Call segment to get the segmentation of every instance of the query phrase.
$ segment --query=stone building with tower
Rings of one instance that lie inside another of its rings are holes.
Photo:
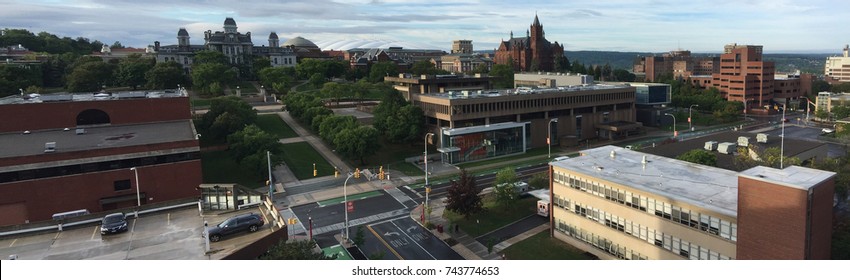
[[[154,42],[153,51],[156,55],[158,62],[174,61],[182,65],[186,73],[190,73],[194,54],[200,51],[209,50],[223,53],[231,65],[250,65],[253,61],[253,56],[263,56],[269,59],[273,67],[294,67],[296,63],[296,55],[292,48],[281,47],[278,36],[275,32],[271,32],[268,37],[268,46],[255,46],[252,40],[251,32],[241,33],[237,31],[238,27],[234,19],[229,17],[224,20],[223,31],[214,31],[208,30],[204,32],[204,45],[191,45],[189,32],[184,28],[180,28],[177,35],[178,45],[161,45],[158,41]]]
[[[564,55],[564,47],[556,41],[552,43],[545,38],[545,34],[537,16],[535,15],[534,21],[527,32],[525,37],[514,37],[511,31],[509,41],[502,41],[499,46],[495,51],[495,63],[512,65],[515,71],[553,71],[556,59]]]

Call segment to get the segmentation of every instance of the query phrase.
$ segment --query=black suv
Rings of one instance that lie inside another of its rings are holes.
[[[250,213],[232,217],[215,226],[207,228],[210,242],[218,242],[222,237],[245,231],[251,232],[255,232],[264,225],[264,221],[262,215],[254,213]]]
[[[128,230],[128,224],[123,213],[115,213],[105,216],[102,220],[100,230],[102,235],[112,233],[116,233],[123,232]]]

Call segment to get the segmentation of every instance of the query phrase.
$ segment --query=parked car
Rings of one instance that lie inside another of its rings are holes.
[[[102,235],[114,233],[118,233],[123,232],[128,230],[128,224],[124,213],[114,213],[106,216],[102,219],[101,224],[100,230]]]
[[[262,215],[255,213],[248,213],[229,218],[215,226],[207,228],[210,242],[215,242],[219,241],[224,237],[238,233],[245,232],[255,232],[265,224]]]

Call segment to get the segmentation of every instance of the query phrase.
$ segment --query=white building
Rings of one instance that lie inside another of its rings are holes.
[[[850,45],[845,45],[842,56],[828,57],[825,64],[825,68],[824,72],[825,76],[829,77],[836,81],[843,82],[850,82]]]

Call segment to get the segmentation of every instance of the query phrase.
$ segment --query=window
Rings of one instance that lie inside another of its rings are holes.
[[[127,179],[128,180],[124,180],[114,181],[114,190],[117,191],[127,190],[131,188],[131,180]]]

